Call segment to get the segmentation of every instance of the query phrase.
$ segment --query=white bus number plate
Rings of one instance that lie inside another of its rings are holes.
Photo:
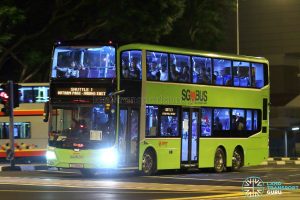
[[[83,164],[77,163],[72,163],[71,165],[70,163],[70,168],[82,168],[85,166]]]

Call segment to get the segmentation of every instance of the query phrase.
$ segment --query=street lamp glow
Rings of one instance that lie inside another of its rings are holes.
[[[299,131],[300,129],[299,127],[294,127],[290,130],[295,131]]]

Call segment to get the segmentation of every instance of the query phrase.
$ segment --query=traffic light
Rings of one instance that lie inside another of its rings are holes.
[[[9,84],[6,83],[1,85],[2,91],[0,91],[0,97],[1,105],[2,103],[4,107],[1,110],[1,112],[5,113],[7,115],[9,112]]]
[[[10,91],[10,85],[12,85],[13,89],[13,108],[15,108],[19,106],[19,97],[20,99],[19,90],[19,85],[15,83],[11,84],[9,82],[1,85],[2,91],[0,91],[0,103],[4,105],[4,107],[0,110],[3,112],[7,115],[9,114],[10,108],[10,96],[11,98]]]

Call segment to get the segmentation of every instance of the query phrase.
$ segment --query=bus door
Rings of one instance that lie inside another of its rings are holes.
[[[198,161],[198,142],[199,132],[198,134],[199,128],[199,112],[195,110],[189,109],[183,109],[182,116],[182,132],[181,137],[182,141],[181,146],[181,161],[183,165],[195,165]]]
[[[118,138],[119,158],[119,164],[128,167],[134,167],[138,166],[138,160],[139,130],[139,110],[134,108],[121,108],[120,111],[120,126]]]

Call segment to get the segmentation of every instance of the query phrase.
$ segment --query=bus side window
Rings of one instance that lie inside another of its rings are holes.
[[[170,54],[170,76],[172,81],[177,82],[182,82],[187,83],[191,82],[191,71],[190,56],[173,54]]]
[[[140,50],[132,50],[130,51],[126,51],[122,52],[121,57],[121,66],[122,78],[126,79],[141,80],[142,76],[142,67],[141,58],[142,54]]]
[[[198,84],[211,84],[211,58],[202,57],[198,57],[194,56],[192,59],[193,67],[192,82]]]
[[[178,116],[179,116],[178,112],[178,108],[172,107],[174,108],[162,108],[162,110],[160,120],[161,118],[160,125],[160,135],[163,136],[168,137],[179,136],[179,132],[178,128],[179,122]],[[167,111],[169,109],[172,111]]]
[[[233,85],[239,87],[250,87],[250,64],[249,62],[233,61],[233,76],[234,78]]]
[[[202,108],[201,126],[201,136],[211,136],[212,134],[212,109],[210,108]]]
[[[229,109],[223,109],[215,108],[214,111],[214,131],[219,131],[230,130],[230,118]]]
[[[258,123],[258,111],[256,110],[254,111],[253,126],[253,130],[255,131],[259,130]]]
[[[245,114],[244,110],[240,109],[232,109],[232,116],[231,121],[232,119],[231,128],[233,130],[235,130],[240,131],[245,129],[245,123],[244,125],[245,118]]]
[[[231,62],[230,60],[218,59],[213,59],[214,66],[214,70],[213,79],[215,79],[215,85],[222,85],[231,86],[232,84],[232,77],[231,66]]]
[[[249,131],[253,130],[252,127],[252,110],[247,110],[246,121],[246,130],[250,130]]]
[[[146,106],[146,136],[157,136],[158,128],[158,106]]]
[[[258,88],[262,88],[263,87],[265,82],[264,77],[265,77],[264,74],[264,65],[260,63],[252,63],[252,87]]]
[[[147,51],[147,57],[146,61],[147,71],[147,80],[158,81],[168,81],[168,75],[169,77],[168,70],[168,56],[166,53],[156,52],[151,52]]]

